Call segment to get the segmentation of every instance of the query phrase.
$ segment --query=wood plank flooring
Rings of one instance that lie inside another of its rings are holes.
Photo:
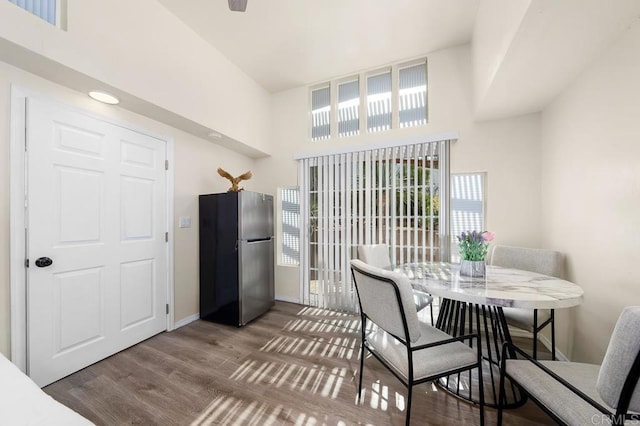
[[[198,320],[171,333],[160,334],[44,388],[45,392],[99,425],[270,425],[399,425],[404,424],[406,389],[372,357],[365,359],[363,387],[365,392],[362,404],[356,402],[360,318],[278,301],[272,310],[257,320],[240,329]],[[424,384],[414,388],[411,419],[414,425],[479,424],[478,407],[453,397],[432,384]],[[505,425],[553,424],[541,410],[530,402],[518,409],[505,411]],[[486,409],[486,424],[496,424],[496,410]]]

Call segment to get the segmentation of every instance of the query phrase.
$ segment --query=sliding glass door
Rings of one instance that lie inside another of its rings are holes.
[[[449,260],[448,207],[449,201],[448,166],[449,140],[319,156],[300,160],[301,210],[304,225],[301,230],[301,278],[304,286],[305,302],[315,306],[345,311],[356,311],[357,299],[351,280],[349,260],[357,257],[357,246],[364,244],[388,244],[393,263]]]

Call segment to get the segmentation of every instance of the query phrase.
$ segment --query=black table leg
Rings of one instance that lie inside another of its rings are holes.
[[[505,318],[501,307],[478,305],[447,299],[443,299],[435,326],[453,336],[480,331],[482,342],[482,349],[485,365],[483,369],[483,377],[479,379],[477,368],[467,373],[460,373],[443,378],[439,380],[439,385],[460,398],[477,403],[479,402],[479,385],[483,386],[485,401],[486,406],[497,407],[499,391],[501,347],[504,341],[512,341]],[[521,406],[526,401],[526,397],[517,386],[505,379],[506,401],[505,408],[513,408]]]

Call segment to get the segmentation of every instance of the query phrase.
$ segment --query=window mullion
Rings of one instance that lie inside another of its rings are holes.
[[[440,240],[440,261],[446,262],[450,261],[450,249],[451,245],[450,224],[451,213],[450,208],[450,143],[449,139],[438,143],[438,169],[440,180],[439,190],[440,198],[439,196],[440,206],[438,220]]]
[[[412,257],[414,262],[418,262],[418,248],[421,247],[424,251],[424,244],[418,244],[418,225],[420,221],[418,205],[419,207],[419,186],[418,182],[419,174],[419,169],[418,158],[420,154],[421,145],[414,145],[413,172],[413,206],[414,210],[413,215],[413,255]],[[422,212],[425,210],[419,210]]]
[[[337,138],[338,136],[338,85],[336,81],[332,81],[330,85],[330,102],[331,106],[330,117],[330,134],[329,138]]]
[[[359,134],[362,135],[366,133],[367,119],[368,110],[366,103],[366,74],[360,72],[359,77],[359,93],[360,97],[359,114]]]
[[[391,129],[395,129],[399,128],[399,71],[397,65],[392,65],[391,70],[392,83],[391,98]]]
[[[432,237],[433,233],[433,223],[432,219],[433,209],[433,191],[430,186],[429,195],[429,208],[427,209],[426,175],[429,174],[429,180],[432,180],[432,173],[426,162],[431,148],[432,144],[423,144],[422,146],[420,158],[421,170],[421,190],[422,196],[421,203],[423,227],[421,227],[422,235],[422,246],[425,246],[429,240],[430,254],[430,260],[433,260],[433,241],[431,237],[428,241],[427,238],[427,227],[429,230],[429,236]],[[420,261],[426,262],[426,250],[423,249]],[[426,214],[428,210],[429,215]]]

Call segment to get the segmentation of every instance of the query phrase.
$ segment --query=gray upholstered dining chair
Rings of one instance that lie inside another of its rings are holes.
[[[520,269],[560,278],[562,277],[564,268],[564,254],[551,250],[495,245],[491,254],[491,265]],[[552,359],[556,360],[555,341],[555,313],[553,309],[535,309],[503,308],[504,315],[508,324],[533,333],[533,357],[537,360],[537,351],[538,335],[546,326],[551,326],[551,345]]]
[[[502,403],[505,394],[504,383],[505,376],[519,384],[526,393],[558,423],[572,425],[601,424],[622,424],[628,419],[640,420],[640,390],[637,385],[640,374],[640,306],[625,307],[617,322],[601,366],[574,362],[536,361],[511,343],[504,343],[502,356],[498,418],[498,425],[502,423]],[[514,359],[513,354],[520,355],[524,359]],[[508,352],[512,352],[511,359]]]
[[[359,259],[368,264],[380,268],[389,268],[392,266],[391,259],[389,252],[389,248],[387,244],[376,244],[374,245],[362,245],[358,246],[358,255]],[[413,295],[415,307],[418,312],[429,306],[430,308],[431,325],[434,325],[433,302],[433,298],[430,294],[420,291],[414,290]]]
[[[405,275],[375,267],[358,260],[351,260],[351,268],[360,306],[361,320],[361,344],[358,401],[362,393],[362,383],[365,353],[365,349],[381,362],[397,378],[408,388],[406,411],[406,424],[409,425],[413,386],[473,368],[479,368],[479,377],[482,377],[482,356],[480,334],[475,334],[453,337],[434,327],[418,320],[417,312],[413,305],[411,284]],[[480,385],[480,424],[484,424],[484,397],[482,387]],[[475,346],[471,347],[462,341],[475,339]],[[368,322],[374,323],[376,327],[367,326]]]

